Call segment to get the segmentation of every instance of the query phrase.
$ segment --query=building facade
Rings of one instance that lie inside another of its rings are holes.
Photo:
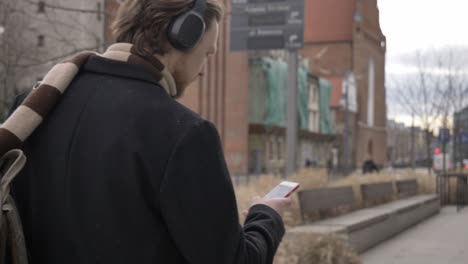
[[[286,160],[286,109],[288,66],[285,62],[285,58],[274,52],[251,55],[249,66],[249,145],[249,174],[284,174]],[[298,101],[297,110],[299,131],[298,136],[297,163],[296,168],[311,167],[325,167],[328,159],[332,158],[332,149],[335,136],[332,130],[328,129],[326,125],[330,123],[329,106],[329,83],[310,73],[307,67],[306,59],[298,71]]]
[[[413,166],[418,167],[427,167],[430,163],[431,158],[427,151],[426,138],[425,132],[419,127],[406,127],[403,123],[399,123],[392,120],[387,120],[387,156],[388,164],[397,167],[409,167]]]
[[[343,157],[344,119],[343,106],[340,100],[343,95],[343,82],[345,74],[353,72],[356,78],[356,87],[355,92],[356,106],[351,115],[350,131],[346,133],[350,138],[352,164],[357,166],[368,157],[374,158],[377,163],[382,165],[386,163],[386,119],[384,78],[385,50],[385,37],[380,30],[377,5],[376,0],[305,0],[305,47],[300,52],[303,58],[309,59],[309,72],[318,78],[327,79],[331,84],[331,95],[328,103],[333,106],[332,117],[336,123],[329,128],[340,133],[329,146],[338,149],[338,156]],[[253,151],[259,148],[258,138],[264,136],[263,130],[256,128],[250,119],[249,103],[253,95],[250,90],[250,70],[249,59],[258,56],[258,52],[231,52],[230,47],[230,1],[222,0],[226,10],[226,15],[220,26],[220,36],[218,42],[218,53],[208,61],[205,71],[205,75],[188,89],[179,101],[215,124],[221,136],[229,169],[233,175],[245,175],[253,171],[262,171],[256,164],[268,157],[267,152],[282,158],[282,152],[273,150],[286,148],[280,127],[273,133],[277,136],[265,141],[274,143],[262,144],[263,153]],[[316,106],[312,87],[308,99],[308,131],[318,136],[306,137],[316,140],[323,140],[320,136],[321,118]],[[120,2],[116,0],[106,0],[105,6],[108,17],[106,21],[107,29],[106,42],[111,42],[109,26],[112,22],[113,15]],[[311,143],[299,144],[298,163],[302,163],[301,159],[313,148],[320,149]],[[320,160],[326,160],[327,154],[320,154]],[[277,56],[269,51],[268,56]],[[312,132],[317,130],[317,119],[319,132]]]
[[[399,123],[391,120],[389,120],[387,124],[387,144],[388,162],[393,166],[402,167],[411,166],[411,128],[406,127],[403,123]]]
[[[454,139],[453,150],[454,164],[457,164],[457,166],[463,165],[464,168],[468,168],[468,107],[465,108],[458,112],[454,113]]]
[[[379,12],[376,0],[352,0],[348,1],[332,0],[306,0],[306,9],[305,46],[302,52],[304,56],[312,58],[310,68],[318,74],[331,80],[333,86],[331,106],[334,110],[336,125],[341,135],[337,143],[340,153],[344,152],[344,136],[349,139],[351,147],[351,163],[358,167],[365,160],[370,158],[380,165],[385,165],[387,156],[386,123],[385,64],[386,39],[381,30],[379,22]],[[344,131],[344,106],[338,102],[344,96],[343,81],[349,73],[354,74],[356,81],[356,90],[357,108],[355,112],[349,109],[350,128],[348,132]],[[340,154],[341,159],[345,157]]]

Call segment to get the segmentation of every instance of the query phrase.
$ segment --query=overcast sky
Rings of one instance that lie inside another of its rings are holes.
[[[449,46],[468,47],[468,0],[378,0],[381,27],[383,32],[387,38],[387,63],[386,67],[387,75],[387,79],[406,71],[411,68],[407,60],[401,59],[415,53],[413,51],[424,49],[437,49]],[[409,119],[399,111],[395,104],[389,100],[389,118],[395,119],[408,123]]]

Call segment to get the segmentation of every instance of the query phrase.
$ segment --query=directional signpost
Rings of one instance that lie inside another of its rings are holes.
[[[443,162],[443,173],[445,173],[447,168],[447,153],[446,146],[450,141],[450,130],[446,128],[441,128],[439,129],[438,142],[442,144]]]
[[[298,49],[303,47],[304,31],[304,0],[232,0],[231,41],[231,50],[235,51],[246,50],[285,49]]]
[[[304,0],[232,0],[231,5],[232,10],[230,47],[232,51],[253,50],[285,49],[289,50],[289,57],[288,62],[289,68],[287,110],[287,136],[286,165],[285,176],[290,176],[295,172],[296,168],[297,138],[297,114],[298,60],[297,49],[303,48],[304,36]]]

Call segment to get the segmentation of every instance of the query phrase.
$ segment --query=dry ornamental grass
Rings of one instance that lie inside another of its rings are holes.
[[[275,258],[274,264],[360,264],[361,262],[356,253],[349,247],[344,238],[333,234],[327,235],[313,235],[297,237],[294,239],[286,239],[282,242]]]
[[[279,249],[274,264],[312,264],[316,263],[325,264],[352,264],[361,263],[359,258],[355,252],[350,248],[344,238],[336,235],[312,235],[307,235],[290,237],[286,235]],[[385,172],[363,175],[355,174],[348,177],[329,180],[325,170],[304,170],[287,180],[299,182],[301,185],[300,189],[307,189],[337,186],[352,186],[355,193],[357,207],[339,211],[340,214],[345,213],[351,210],[362,208],[362,200],[360,192],[360,185],[363,184],[381,182],[391,182],[395,185],[396,181],[407,179],[417,179],[420,193],[435,193],[436,187],[435,175],[430,175],[426,172],[405,171]],[[244,184],[236,186],[236,195],[241,223],[244,221],[241,211],[247,209],[250,205],[252,196],[264,196],[284,178],[268,175],[263,175],[250,180],[248,184]],[[287,230],[292,227],[303,224],[301,219],[299,203],[296,195],[292,195],[292,206],[284,212],[283,218]]]

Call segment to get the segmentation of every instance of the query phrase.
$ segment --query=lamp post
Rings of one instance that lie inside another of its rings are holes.
[[[292,175],[296,172],[297,166],[297,141],[298,133],[297,107],[297,103],[298,71],[298,55],[297,50],[292,49],[289,53],[289,62],[288,60],[289,68],[287,100],[287,121],[286,144],[286,165],[284,177],[288,177]]]

